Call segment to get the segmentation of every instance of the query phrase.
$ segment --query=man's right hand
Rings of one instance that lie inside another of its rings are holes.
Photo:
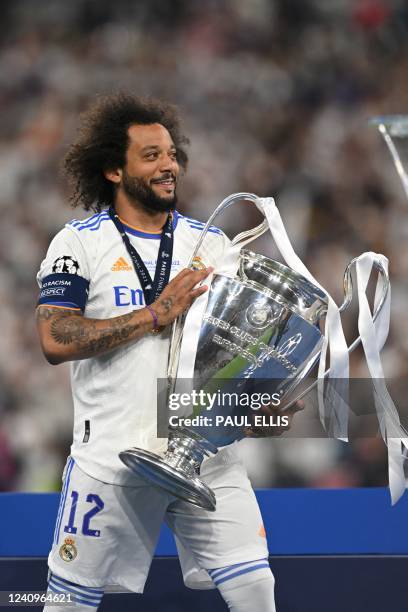
[[[196,271],[197,270],[184,269],[167,285],[159,297],[151,306],[156,314],[159,327],[165,326],[172,322],[181,314],[190,307],[194,299],[208,290],[206,285],[196,286],[201,282],[214,270],[210,267],[205,269]]]

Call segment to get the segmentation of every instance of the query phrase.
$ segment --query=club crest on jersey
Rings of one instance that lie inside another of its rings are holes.
[[[78,274],[79,270],[79,263],[71,256],[61,256],[55,260],[53,264],[52,271],[54,273],[59,273]]]
[[[59,548],[59,554],[62,559],[67,562],[73,561],[77,555],[77,549],[75,545],[75,541],[73,538],[67,537],[64,541],[63,545]]]
[[[192,260],[191,268],[194,270],[201,270],[206,268],[206,267],[201,258],[202,257],[194,257],[193,262]]]

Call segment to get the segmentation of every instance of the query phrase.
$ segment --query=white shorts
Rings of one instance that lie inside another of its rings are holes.
[[[52,547],[48,561],[50,570],[60,577],[85,586],[106,588],[116,585],[140,594],[143,590],[163,521],[164,519],[175,535],[185,584],[191,588],[215,588],[206,570],[268,557],[268,552],[264,529],[258,504],[242,463],[238,460],[227,465],[208,462],[200,477],[216,492],[217,511],[210,512],[181,501],[141,480],[139,486],[131,487],[108,484],[86,475],[70,457],[63,474],[63,487]]]

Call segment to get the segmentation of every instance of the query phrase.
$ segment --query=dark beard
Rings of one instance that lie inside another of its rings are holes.
[[[176,208],[177,198],[175,191],[173,198],[163,198],[156,195],[152,188],[139,178],[129,176],[123,168],[122,181],[122,187],[128,198],[141,204],[146,210],[154,213],[161,212],[168,212]]]

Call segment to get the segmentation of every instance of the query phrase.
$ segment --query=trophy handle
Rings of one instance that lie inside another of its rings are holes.
[[[197,243],[189,262],[188,267],[190,267],[200,248],[209,229],[216,217],[233,204],[238,201],[245,200],[255,204],[258,199],[258,196],[251,193],[241,192],[230,195],[223,200],[214,211],[209,218]],[[240,244],[243,246],[252,240],[258,237],[268,230],[269,226],[266,219],[261,224],[250,230],[238,234],[232,241],[233,246]],[[261,213],[263,210],[259,209]]]
[[[168,365],[168,384],[169,394],[174,391],[178,362],[178,355],[181,342],[184,320],[186,315],[183,313],[173,322],[171,335]],[[238,201],[245,200],[257,204],[258,196],[254,194],[245,192],[239,192],[228,196],[220,203],[211,215],[205,225],[188,263],[187,267],[190,268],[200,248],[209,229],[216,217],[233,204]],[[269,228],[268,222],[265,218],[262,223],[254,228],[238,234],[232,241],[233,246],[241,245],[241,247],[265,233]]]
[[[353,283],[351,273],[353,265],[355,265],[359,257],[356,257],[348,264],[344,273],[343,282],[344,294],[344,298],[343,302],[339,308],[340,313],[341,312],[345,311],[351,303],[353,295]],[[373,314],[373,321],[375,321],[382,309],[388,293],[390,285],[389,275],[388,272],[380,260],[376,259],[373,263],[373,267],[376,268],[383,279],[383,291],[379,302]],[[349,352],[352,352],[357,345],[357,343],[354,347],[354,343],[361,338],[359,337],[349,346]]]
[[[395,167],[400,178],[406,195],[408,198],[408,178],[403,162],[396,146],[393,141],[392,137],[406,138],[408,135],[408,115],[386,115],[384,116],[377,116],[370,119],[369,123],[376,126],[383,137],[393,160]]]
[[[373,313],[372,321],[375,322],[383,307],[390,288],[390,282],[388,272],[380,260],[376,259],[373,263],[373,267],[378,271],[383,280],[383,290],[378,304]],[[344,294],[344,298],[343,302],[339,308],[339,312],[343,312],[348,308],[351,303],[353,295],[353,283],[351,274],[353,265],[355,265],[359,257],[355,257],[348,265],[345,270],[343,280]],[[289,408],[294,405],[297,401],[301,399],[319,383],[317,378],[315,381],[289,402],[285,409]],[[348,353],[352,353],[361,342],[361,336],[358,336],[350,345],[348,348]],[[324,373],[324,377],[326,378],[330,372],[330,367]]]

